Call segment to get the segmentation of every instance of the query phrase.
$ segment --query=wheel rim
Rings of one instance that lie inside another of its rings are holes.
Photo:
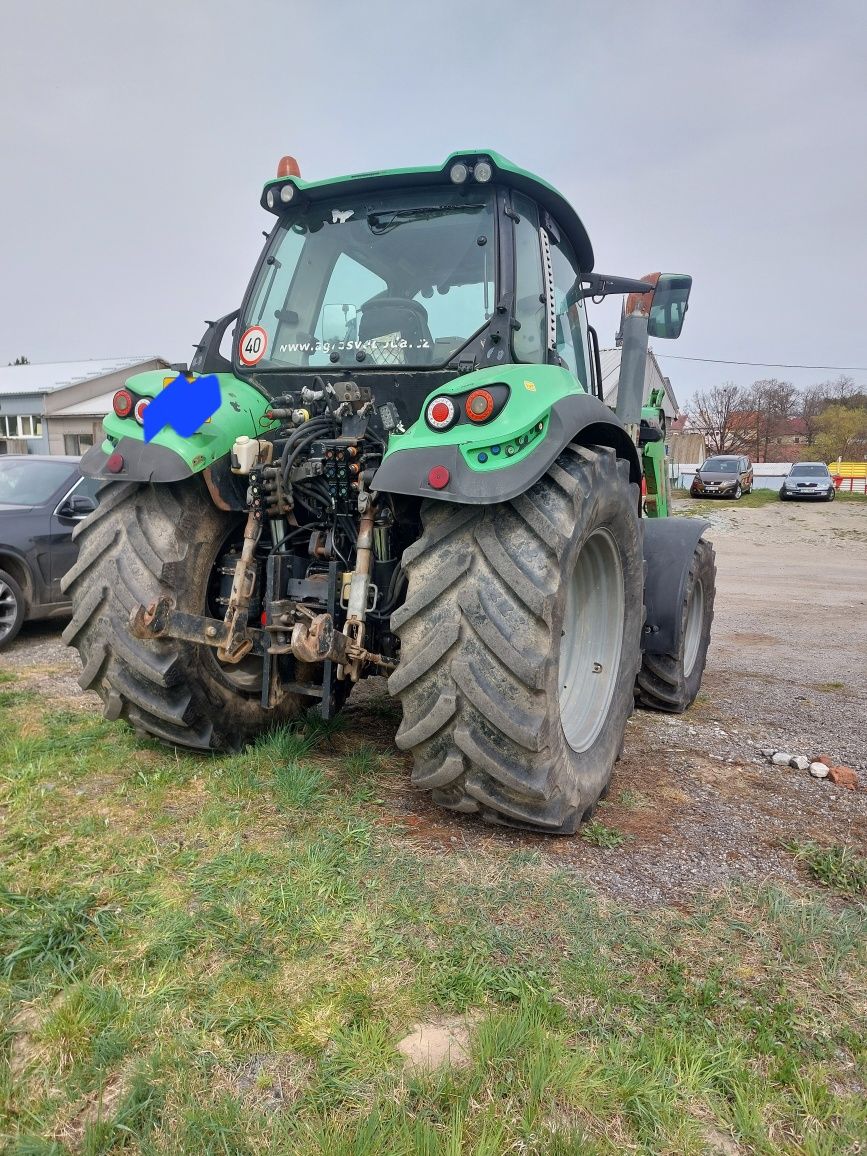
[[[698,657],[702,632],[704,613],[704,592],[702,582],[696,577],[688,600],[684,647],[684,676],[688,678],[692,672]]]
[[[589,749],[597,739],[605,723],[617,683],[621,655],[625,604],[623,568],[616,542],[608,530],[599,529],[590,536],[581,548],[567,590],[559,666],[559,702],[562,727],[567,743],[577,754]]]
[[[14,625],[18,611],[17,601],[11,587],[4,581],[0,579],[0,641],[10,634]]]

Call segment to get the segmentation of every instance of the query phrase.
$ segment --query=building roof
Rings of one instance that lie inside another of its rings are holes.
[[[620,363],[622,350],[618,348],[600,350],[604,402],[611,407],[616,407],[617,400]],[[669,379],[663,375],[652,351],[649,349],[645,367],[645,385],[644,400],[648,398],[651,390],[655,388],[663,388],[667,396],[673,413],[679,413],[679,406]]]
[[[102,418],[112,410],[112,404],[116,389],[92,398],[77,402],[54,411],[51,417],[63,417],[90,416]]]
[[[163,360],[156,355],[100,359],[70,362],[33,364],[0,367],[0,396],[5,396],[53,393],[60,389],[121,371],[147,362]]]

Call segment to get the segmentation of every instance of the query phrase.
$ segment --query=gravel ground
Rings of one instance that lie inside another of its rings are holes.
[[[692,897],[734,881],[805,883],[784,842],[809,839],[850,845],[867,855],[867,506],[838,503],[829,506],[775,505],[759,509],[725,508],[710,515],[719,571],[713,640],[701,696],[690,712],[680,718],[638,711],[629,722],[625,751],[597,820],[627,836],[622,847],[600,850],[581,837],[554,840],[494,829],[435,809],[409,787],[409,763],[390,742],[397,722],[379,678],[354,693],[340,746],[374,742],[392,766],[405,766],[405,776],[383,776],[383,817],[401,822],[407,839],[438,850],[499,857],[516,849],[535,850],[604,895],[634,904],[689,905]],[[29,625],[0,659],[0,670],[16,671],[31,688],[81,709],[98,709],[97,699],[77,688],[78,657],[62,645],[59,623]],[[768,765],[756,749],[777,746],[796,754],[825,754],[861,770],[861,788],[852,792],[790,769]]]

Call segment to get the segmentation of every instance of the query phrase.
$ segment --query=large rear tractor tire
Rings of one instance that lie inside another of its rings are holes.
[[[215,509],[200,478],[193,478],[167,487],[114,482],[101,492],[99,508],[75,529],[80,554],[61,584],[72,600],[73,616],[63,635],[65,641],[79,650],[84,667],[79,684],[97,692],[103,700],[107,719],[125,718],[137,732],[175,746],[207,750],[237,749],[264,729],[295,717],[300,710],[298,697],[287,698],[274,710],[264,711],[259,703],[260,683],[252,666],[221,666],[212,647],[170,639],[137,640],[129,631],[129,615],[135,606],[169,596],[177,609],[194,614],[206,613],[215,564],[233,527],[232,517]]]
[[[639,706],[671,713],[684,713],[694,701],[699,691],[706,662],[714,611],[716,567],[713,546],[703,539],[698,542],[690,563],[682,607],[681,640],[678,654],[664,655],[645,653],[636,684],[636,699]]]
[[[395,741],[414,755],[413,783],[447,809],[477,814],[486,821],[549,833],[572,834],[606,790],[633,705],[633,685],[638,668],[643,617],[643,570],[638,487],[629,481],[629,466],[611,450],[570,445],[540,481],[514,500],[487,507],[427,503],[422,510],[423,534],[402,556],[408,582],[406,602],[391,618],[401,640],[401,664],[389,680],[389,690],[401,699],[404,718]]]

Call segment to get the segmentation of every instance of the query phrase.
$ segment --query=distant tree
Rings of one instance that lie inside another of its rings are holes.
[[[832,402],[843,403],[849,401],[856,392],[854,378],[841,373],[837,378],[826,382],[820,387],[823,391],[825,398]]]
[[[30,364],[29,359],[23,355],[16,358],[14,362],[9,363],[7,364],[14,366],[25,365]]]
[[[791,383],[774,379],[762,379],[753,383],[747,393],[748,407],[751,412],[751,426],[750,446],[756,461],[768,461],[769,445],[773,438],[788,432],[788,421],[797,414],[799,406],[798,391]]]
[[[730,382],[697,393],[693,398],[688,411],[695,426],[704,436],[707,449],[713,454],[727,454],[737,452],[746,448],[747,434],[744,423],[744,413],[746,398],[743,390]]]
[[[867,457],[867,406],[851,407],[843,403],[836,403],[828,406],[818,418],[818,433],[815,440],[815,447],[820,457],[830,464],[839,458],[845,460],[858,460]]]
[[[824,386],[817,385],[809,387],[803,391],[800,397],[800,410],[799,415],[803,422],[807,445],[812,447],[818,430],[818,419],[826,405]]]

